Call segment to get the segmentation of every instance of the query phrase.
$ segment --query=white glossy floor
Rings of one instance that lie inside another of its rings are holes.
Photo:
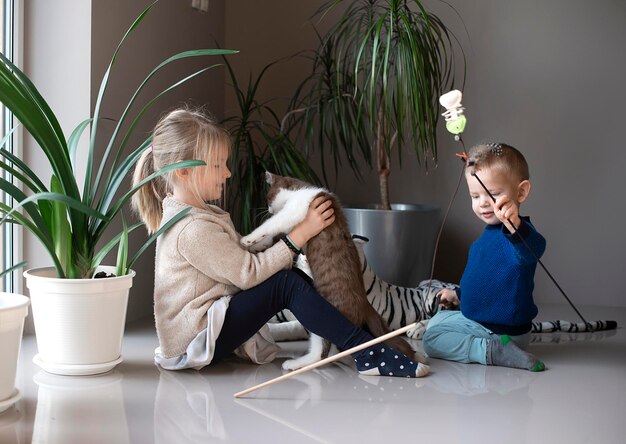
[[[235,400],[234,393],[282,374],[280,359],[261,367],[233,360],[202,371],[167,372],[158,370],[152,363],[152,352],[158,341],[149,321],[128,326],[123,347],[124,362],[107,374],[93,377],[71,377],[46,374],[31,362],[37,350],[34,336],[26,337],[23,343],[17,384],[23,399],[0,416],[0,444],[24,443],[85,444],[108,443],[200,443],[217,442],[246,443],[390,443],[394,442],[461,443],[626,443],[626,309],[580,307],[587,320],[613,319],[618,321],[618,330],[598,333],[536,335],[530,349],[545,361],[548,370],[542,373],[431,360],[432,375],[418,380],[359,376],[347,363],[329,365]],[[554,306],[541,308],[541,319],[574,319],[571,308]],[[302,352],[306,343],[286,343],[284,356]]]

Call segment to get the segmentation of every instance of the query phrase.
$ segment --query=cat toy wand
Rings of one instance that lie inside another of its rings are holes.
[[[446,128],[450,133],[454,135],[455,140],[460,142],[463,148],[463,154],[456,154],[464,163],[466,168],[474,166],[474,162],[469,160],[461,134],[464,130],[467,122],[464,112],[464,108],[461,104],[462,94],[459,90],[453,90],[439,97],[440,104],[447,110],[443,114],[446,121]],[[591,323],[587,322],[580,312],[572,302],[556,280],[530,246],[521,235],[515,225],[507,217],[507,222],[514,228],[517,236],[522,242],[563,296],[584,323],[586,327],[587,331],[595,331],[613,329],[617,326],[616,321],[606,321],[604,328],[593,328]],[[496,199],[476,173],[475,167],[470,174],[475,178],[491,199],[495,203]],[[499,144],[491,144],[494,150],[502,149]]]

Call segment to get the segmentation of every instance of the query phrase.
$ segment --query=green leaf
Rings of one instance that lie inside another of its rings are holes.
[[[27,214],[36,225],[45,233],[47,233],[50,240],[49,227],[41,216],[38,206],[28,200],[29,198],[18,188],[3,178],[0,178],[0,189],[2,190],[18,202],[19,207],[23,207]],[[17,209],[14,205],[11,209],[0,222],[0,224]]]
[[[25,174],[26,179],[21,179],[32,191],[36,191],[41,192],[48,191],[46,187],[36,174],[20,159],[8,151],[4,149],[0,149],[0,155],[11,162],[12,164]],[[5,169],[4,165],[1,169]]]
[[[78,190],[73,175],[63,134],[57,119],[34,85],[13,63],[0,53],[0,100],[14,115],[20,121],[24,127],[36,140],[51,164],[54,173],[62,180],[64,191],[78,196]]]
[[[27,218],[18,212],[15,212],[10,219],[5,218],[4,222],[17,223],[25,228],[39,240],[46,250],[53,261],[59,277],[66,277],[61,264],[56,256],[54,246],[52,242],[51,237],[46,225],[37,225]],[[4,214],[8,213],[12,208],[3,203],[0,203],[0,212]]]
[[[76,153],[79,141],[85,128],[87,128],[93,119],[89,118],[80,123],[73,131],[68,140],[68,148],[70,156],[70,160],[73,168],[76,172]]]
[[[123,229],[120,239],[118,248],[118,252],[116,264],[116,275],[121,276],[127,274],[128,249],[129,241],[128,235],[129,233],[128,227],[125,219],[122,214]]]
[[[67,208],[62,202],[52,200],[51,236],[55,249],[55,253],[59,260],[66,274],[71,263],[72,256],[71,239],[71,229],[68,220]],[[60,182],[54,174],[51,179],[51,184],[50,188],[52,192],[61,195],[62,189]]]
[[[34,210],[33,214],[39,214],[37,211],[37,205],[34,205],[33,202],[42,201],[47,201],[60,203],[67,207],[78,211],[86,216],[94,217],[100,219],[108,219],[107,215],[98,212],[98,211],[87,206],[80,201],[60,193],[50,192],[45,192],[41,193],[37,193],[27,197],[22,194],[23,199],[13,206],[12,210],[7,215],[11,215],[19,209],[23,207],[28,210],[29,209]],[[5,180],[1,178],[2,189],[9,188]],[[8,193],[13,195],[12,192],[7,191]],[[29,215],[33,216],[29,210]],[[0,224],[5,221],[2,219]]]

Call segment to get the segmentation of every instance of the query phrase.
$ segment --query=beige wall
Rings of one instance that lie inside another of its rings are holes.
[[[284,112],[293,91],[309,66],[305,52],[293,57],[304,49],[309,49],[315,46],[317,38],[313,29],[308,20],[322,2],[318,0],[298,1],[274,0],[227,0],[226,7],[225,43],[227,47],[242,50],[238,57],[232,59],[232,65],[238,76],[239,84],[247,84],[250,73],[255,79],[266,64],[285,58],[269,70],[259,92],[259,99],[272,99],[272,104],[277,110]],[[226,113],[235,110],[235,98],[228,87],[226,93]]]

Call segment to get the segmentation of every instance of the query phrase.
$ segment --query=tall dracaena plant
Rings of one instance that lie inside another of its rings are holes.
[[[298,178],[313,184],[320,184],[319,179],[300,150],[296,146],[289,136],[291,128],[281,128],[281,121],[270,105],[269,101],[262,102],[257,99],[258,88],[265,74],[276,62],[266,65],[255,79],[250,77],[245,87],[240,86],[231,65],[224,58],[237,104],[237,112],[223,120],[233,139],[233,150],[229,161],[232,175],[227,202],[235,224],[242,233],[249,233],[260,224],[263,209],[267,208],[266,195],[265,170],[281,175]]]
[[[293,119],[302,123],[307,147],[313,144],[320,150],[330,150],[336,170],[344,157],[353,171],[360,177],[358,158],[364,159],[370,166],[375,160],[378,172],[381,208],[390,208],[388,177],[390,173],[390,157],[395,147],[401,165],[403,146],[411,144],[418,161],[427,167],[430,159],[436,161],[437,151],[436,130],[438,118],[438,97],[454,83],[453,35],[438,17],[426,11],[419,0],[332,0],[324,4],[315,15],[328,20],[329,14],[338,4],[349,3],[336,24],[324,35],[320,37],[320,45],[314,55],[312,75],[303,80],[291,106]],[[326,179],[326,166],[322,165]]]
[[[0,167],[12,174],[22,188],[1,177],[0,188],[13,198],[14,206],[0,204],[1,222],[20,224],[38,238],[51,257],[59,278],[89,278],[110,250],[118,246],[117,275],[127,274],[135,261],[160,234],[185,214],[180,213],[146,241],[132,257],[128,258],[128,235],[143,224],[138,223],[128,227],[123,220],[123,229],[98,251],[97,245],[113,221],[136,191],[147,182],[174,169],[190,167],[205,164],[196,160],[181,162],[166,167],[152,174],[127,192],[118,190],[142,153],[151,143],[150,138],[131,150],[126,149],[134,130],[144,115],[161,96],[213,66],[208,66],[181,79],[142,104],[137,104],[137,97],[151,78],[167,65],[177,60],[195,57],[231,54],[237,51],[214,49],[203,49],[187,51],[171,56],[155,67],[138,87],[119,118],[102,157],[96,162],[96,144],[101,104],[107,88],[108,79],[119,51],[126,39],[158,2],[154,2],[141,13],[122,38],[102,79],[93,116],[80,123],[66,141],[57,118],[29,78],[4,56],[0,54],[0,100],[31,135],[48,160],[52,171],[50,186],[46,187],[29,166],[4,148],[7,136],[0,146]],[[79,138],[90,125],[91,130],[85,178],[82,188],[77,182],[75,159]],[[140,109],[131,117],[130,110],[134,105]]]

